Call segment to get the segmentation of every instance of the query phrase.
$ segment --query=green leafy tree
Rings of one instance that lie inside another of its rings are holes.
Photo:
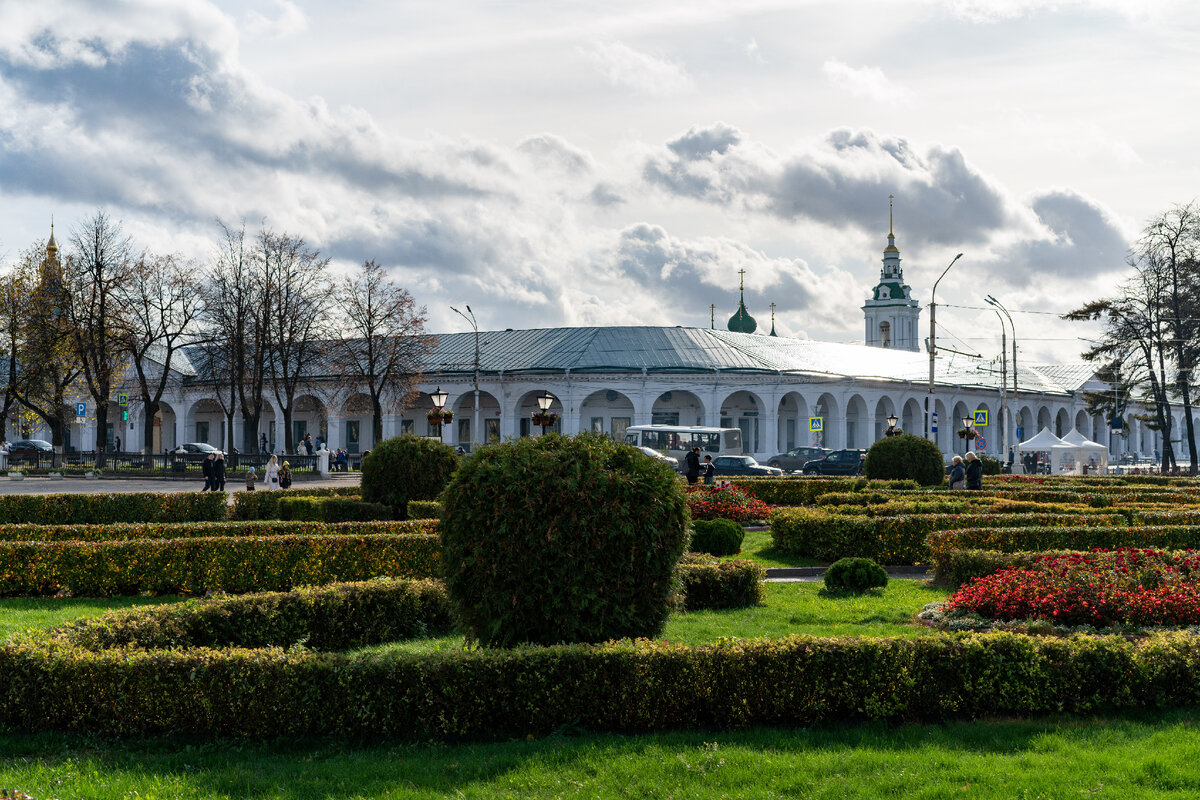
[[[935,443],[922,437],[903,434],[899,436],[886,437],[876,442],[869,450],[863,472],[867,478],[881,480],[911,479],[923,486],[941,486],[945,480],[945,462],[941,452]]]

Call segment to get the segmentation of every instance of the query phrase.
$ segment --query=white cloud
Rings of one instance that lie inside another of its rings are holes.
[[[289,0],[273,0],[278,13],[273,19],[255,10],[247,11],[243,24],[243,28],[246,34],[255,37],[284,38],[308,29],[308,20],[302,10]]]
[[[895,84],[886,77],[880,68],[866,66],[855,68],[840,61],[831,59],[822,64],[822,72],[832,84],[856,96],[865,97],[875,102],[894,106],[908,101],[910,94],[908,90]]]
[[[756,38],[751,38],[745,49],[746,54],[749,59],[758,64],[766,64],[766,60],[763,56]]]
[[[694,91],[696,86],[682,65],[641,52],[621,42],[598,42],[580,51],[596,67],[613,86],[627,88],[639,93],[651,96],[665,96]]]

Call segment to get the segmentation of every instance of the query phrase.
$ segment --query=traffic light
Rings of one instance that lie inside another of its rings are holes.
[[[128,410],[126,409],[122,409],[122,421],[128,421]]]

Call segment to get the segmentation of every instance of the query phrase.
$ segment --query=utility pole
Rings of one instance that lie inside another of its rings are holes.
[[[1002,409],[1000,418],[1002,450],[1002,463],[1007,457],[1008,449],[1010,445],[1009,440],[1010,427],[1008,417],[1007,374],[1007,331],[1004,318],[998,308],[993,308],[1001,324],[1002,336],[1001,354],[1002,358],[1002,374],[1001,391]]]
[[[473,420],[471,430],[471,452],[474,452],[479,430],[480,418],[480,390],[479,385],[480,363],[480,349],[479,330],[475,316],[469,305],[465,306],[469,317],[454,307],[450,308],[470,323],[474,332],[475,342],[474,367],[474,378],[473,382],[474,394],[474,403]]]
[[[925,417],[925,435],[927,439],[931,438],[932,427],[931,423],[932,415],[935,410],[934,399],[935,389],[934,378],[936,350],[936,289],[940,281],[963,254],[959,253],[952,260],[935,282],[931,291],[930,314],[930,333],[928,346],[929,354],[929,371],[928,392],[926,400]]]
[[[1012,343],[1012,360],[1013,364],[1012,377],[1013,381],[1012,402],[1017,409],[1018,419],[1018,424],[1013,427],[1020,427],[1019,422],[1020,407],[1018,401],[1017,356],[1017,339],[1013,322],[1011,315],[1007,309],[995,298],[989,294],[984,300],[1005,315],[1013,332]]]

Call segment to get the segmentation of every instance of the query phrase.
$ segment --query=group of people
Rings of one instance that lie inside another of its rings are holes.
[[[709,485],[714,484],[715,470],[711,455],[705,455],[701,463],[701,448],[696,446],[685,456],[685,475],[689,484],[694,485],[698,483],[702,474],[704,484]]]
[[[949,480],[949,489],[957,489],[977,490],[982,489],[983,464],[974,452],[968,451],[964,457],[956,455],[952,458]]]
[[[227,471],[223,452],[209,454],[202,464],[202,473],[205,480],[202,491],[225,491]],[[270,490],[291,488],[292,480],[291,470],[288,461],[279,462],[277,455],[272,455],[263,470],[264,489]],[[246,472],[245,485],[247,491],[254,491],[258,480],[258,476],[254,467],[250,467]]]

